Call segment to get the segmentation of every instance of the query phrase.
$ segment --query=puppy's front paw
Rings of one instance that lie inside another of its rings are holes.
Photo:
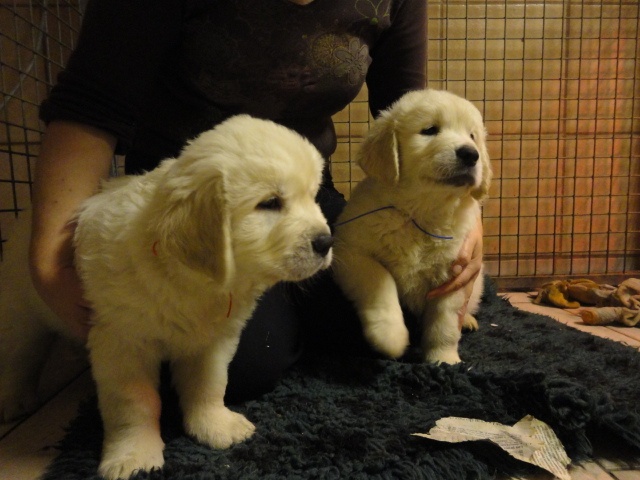
[[[101,476],[108,480],[128,479],[136,471],[149,471],[155,468],[161,468],[164,463],[163,452],[164,444],[156,431],[142,431],[140,432],[123,434],[109,441],[105,440],[102,459],[98,471]]]
[[[443,347],[429,350],[430,351],[425,352],[425,361],[427,362],[441,364],[439,363],[456,364],[461,362],[457,349],[458,348],[447,348]]]
[[[409,333],[405,325],[401,311],[399,317],[397,314],[385,315],[368,315],[364,323],[364,334],[371,346],[379,352],[391,358],[399,358],[405,351],[409,344]]]
[[[214,448],[223,449],[227,448],[236,443],[241,442],[251,437],[255,431],[255,426],[241,414],[234,412],[223,406],[217,406],[215,407],[203,407],[188,413],[185,417],[185,427],[187,432],[201,442],[206,444]]]

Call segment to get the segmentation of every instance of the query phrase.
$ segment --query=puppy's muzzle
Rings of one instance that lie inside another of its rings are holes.
[[[475,148],[471,146],[466,145],[459,148],[455,151],[457,159],[460,161],[463,166],[468,167],[474,167],[477,162],[479,158],[479,152]]]
[[[449,184],[458,187],[474,186],[476,183],[476,167],[480,156],[478,151],[474,146],[464,145],[455,150],[456,160],[456,166],[452,174],[444,181]]]
[[[320,234],[315,237],[311,242],[312,247],[313,251],[322,257],[326,257],[333,245],[334,241],[332,236],[328,234]]]

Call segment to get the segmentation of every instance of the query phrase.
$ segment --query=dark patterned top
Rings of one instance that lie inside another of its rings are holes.
[[[335,151],[336,141],[331,116],[346,106],[367,81],[372,113],[384,109],[406,91],[423,87],[425,82],[426,0],[316,0],[304,6],[284,0],[91,0],[88,7],[77,47],[41,110],[41,117],[47,122],[56,119],[79,121],[109,131],[118,138],[117,152],[127,154],[127,172],[150,170],[163,158],[177,155],[186,141],[233,114],[245,113],[279,122],[304,134],[327,158]]]

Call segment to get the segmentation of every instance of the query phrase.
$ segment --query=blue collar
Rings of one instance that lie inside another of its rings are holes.
[[[360,218],[383,210],[392,209],[398,209],[392,205],[387,205],[389,206],[380,207],[373,210],[356,216],[350,219],[334,224],[334,227],[338,227],[356,220]],[[416,228],[425,234],[431,237],[444,240],[451,240],[454,238],[451,236],[442,236],[433,234],[425,230],[411,217],[411,221]]]

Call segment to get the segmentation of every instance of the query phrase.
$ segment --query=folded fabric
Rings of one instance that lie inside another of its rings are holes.
[[[640,279],[631,278],[624,281],[617,287],[604,284],[599,284],[588,279],[566,280],[558,280],[543,284],[532,303],[539,304],[545,303],[556,307],[568,309],[580,309],[578,313],[586,324],[593,325],[604,325],[612,323],[633,327],[640,323]],[[590,307],[579,308],[586,305]]]
[[[603,325],[611,323],[617,323],[634,328],[640,321],[640,279],[631,278],[624,281],[615,289],[611,293],[606,299],[606,306],[586,308],[581,309],[579,313],[584,322],[591,325]]]
[[[626,326],[633,327],[637,325],[640,321],[640,310],[633,310],[622,307],[601,307],[597,308],[584,308],[580,310],[580,316],[586,324],[593,325],[606,325],[612,323],[620,323]]]
[[[532,302],[539,304],[544,303],[561,308],[578,308],[582,305],[586,304],[591,305],[600,305],[611,293],[616,288],[609,285],[600,285],[588,279],[579,279],[575,280],[556,280],[542,285],[537,296]]]

